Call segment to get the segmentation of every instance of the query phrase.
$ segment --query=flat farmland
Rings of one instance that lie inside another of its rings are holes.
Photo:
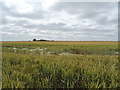
[[[119,80],[119,57],[118,57],[120,49],[118,47],[118,42],[112,41],[38,41],[40,42],[34,41],[3,41],[2,44],[2,87],[5,88],[118,88],[120,87]]]

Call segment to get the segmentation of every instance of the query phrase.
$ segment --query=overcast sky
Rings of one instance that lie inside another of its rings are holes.
[[[60,40],[67,41],[65,40],[74,41],[85,41],[83,40],[89,41],[98,40],[96,41],[110,40],[108,41],[118,40],[118,3],[116,2],[66,2],[55,2],[55,0],[51,0],[53,1],[51,3],[50,0],[39,0],[36,2],[30,2],[30,0],[5,0],[1,2],[0,3],[0,7],[2,4],[2,14],[3,12],[2,20],[2,24],[0,24],[0,28],[2,29],[2,40],[12,41],[15,40],[21,41],[26,40],[33,40],[34,38],[39,39]]]

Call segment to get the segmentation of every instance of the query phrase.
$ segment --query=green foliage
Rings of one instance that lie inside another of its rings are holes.
[[[119,52],[118,45],[118,43],[116,42],[3,42],[3,52],[13,52],[17,53],[32,54],[36,54],[40,55],[40,52],[42,51],[38,50],[37,49],[37,48],[44,49],[46,48],[46,50],[44,50],[44,54],[48,52],[52,52],[52,54],[57,55],[61,53],[68,52],[72,54],[79,54],[94,55],[92,54],[101,55],[113,55],[117,54],[114,52]],[[29,51],[33,49],[34,49],[33,51]]]
[[[11,53],[3,53],[3,88],[9,88],[14,87],[19,88],[23,87],[24,88],[37,88],[56,87],[77,88],[114,88],[118,87],[118,72],[116,64],[117,64],[117,56],[101,56],[95,55],[89,56],[91,55],[79,55],[65,56],[61,56],[51,55],[46,57],[45,55],[41,56],[19,54]]]
[[[24,43],[26,42],[19,43],[15,43],[11,42],[5,43],[4,41],[3,46],[2,69],[2,87],[5,88],[118,88],[120,87],[119,76],[118,59],[118,55],[113,54],[114,51],[117,50],[117,44],[110,43],[108,44],[104,43],[94,44],[90,44],[90,46],[89,47],[89,43],[75,43],[75,44],[70,42],[68,43],[56,43],[52,42],[48,43],[47,42],[39,43],[38,42],[32,43]],[[28,49],[21,50],[19,48],[18,51],[14,47],[21,48],[25,48],[34,49],[31,53]],[[71,55],[59,55],[59,54],[64,52],[69,52],[74,54]],[[35,48],[37,48],[40,47],[40,50],[47,47],[47,49],[42,50],[43,54],[39,54],[41,53],[40,51],[35,49]],[[53,54],[47,55],[46,53],[49,52],[53,52]],[[14,49],[10,48],[13,47]],[[101,45],[101,47],[98,46]]]

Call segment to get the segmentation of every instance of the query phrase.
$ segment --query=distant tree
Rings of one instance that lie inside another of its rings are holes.
[[[33,39],[33,41],[36,41],[36,39]]]
[[[39,41],[47,41],[49,40],[42,39]]]

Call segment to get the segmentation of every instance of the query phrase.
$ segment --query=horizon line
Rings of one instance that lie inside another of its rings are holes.
[[[39,41],[27,40],[19,40],[22,41],[33,42],[31,41],[36,42],[47,42],[52,41],[50,42],[59,41],[65,41],[63,42],[67,41],[71,41],[69,40],[53,40],[43,41]],[[78,40],[81,41],[109,41],[107,42],[114,41],[120,41],[120,40]],[[9,41],[14,41],[12,42],[16,41],[20,41],[18,40],[3,40],[3,42],[6,41],[6,42]],[[73,41],[74,43],[75,39],[74,41],[72,40],[70,40]],[[0,42],[2,42],[1,39]],[[77,39],[76,41],[78,41]]]

